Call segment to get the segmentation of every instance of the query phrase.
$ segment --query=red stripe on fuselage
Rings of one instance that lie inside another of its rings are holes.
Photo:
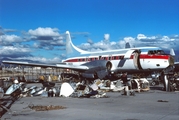
[[[70,60],[66,60],[63,62],[79,62],[78,59],[68,59]]]
[[[144,54],[140,54],[140,59],[165,59],[167,60],[171,57],[168,55],[152,55]],[[133,55],[132,54],[130,59],[133,59]]]
[[[170,56],[168,55],[152,55],[144,54],[140,54],[140,59],[164,59],[168,60]],[[97,55],[96,57],[90,58],[84,58],[86,57],[79,58],[75,58],[69,59],[63,62],[86,62],[91,61],[98,60],[98,59]],[[117,55],[113,56],[109,56],[108,59],[106,56],[104,60],[109,60],[109,58],[110,57],[112,61],[113,60],[120,60],[124,58],[124,56],[115,56]],[[134,55],[131,55],[130,59],[133,59]]]

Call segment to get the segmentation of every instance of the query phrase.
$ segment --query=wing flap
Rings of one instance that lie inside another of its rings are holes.
[[[56,64],[56,67],[61,68],[71,69],[76,70],[88,70],[89,68],[89,67],[82,65],[78,66],[76,65],[72,65],[60,64]]]

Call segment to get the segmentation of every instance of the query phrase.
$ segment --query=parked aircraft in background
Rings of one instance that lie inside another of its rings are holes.
[[[71,38],[69,31],[66,31],[66,41],[67,53],[72,55],[75,50],[79,55],[75,57],[70,57],[62,61],[62,63],[52,64],[44,64],[24,62],[14,61],[4,61],[1,63],[9,64],[13,64],[29,66],[51,67],[58,68],[70,69],[79,72],[80,75],[85,78],[98,78],[103,79],[111,75],[114,75],[119,73],[126,72],[129,74],[136,74],[147,73],[151,73],[155,71],[160,72],[170,66],[174,65],[174,58],[172,55],[166,54],[164,52],[161,48],[157,47],[140,47],[121,49],[103,51],[91,52],[82,50],[77,47],[72,43]]]

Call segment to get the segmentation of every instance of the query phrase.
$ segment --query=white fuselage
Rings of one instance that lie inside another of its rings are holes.
[[[141,70],[152,69],[163,69],[167,67],[171,64],[170,61],[170,55],[162,54],[148,54],[148,51],[145,50],[148,48],[145,48],[144,52],[143,49],[140,49],[140,53],[136,53],[135,50],[131,49],[126,49],[123,53],[117,54],[118,52],[113,53],[115,54],[108,54],[109,52],[98,54],[98,55],[95,53],[88,56],[75,57],[67,59],[62,62],[64,62],[69,65],[73,65],[78,66],[88,62],[102,59],[105,60],[109,61],[113,64],[112,65],[111,71],[120,70],[136,70],[143,69]],[[160,48],[152,48],[152,50],[158,49]],[[149,50],[151,51],[151,47]]]

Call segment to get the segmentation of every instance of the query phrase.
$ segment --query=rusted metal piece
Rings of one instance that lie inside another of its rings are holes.
[[[31,109],[37,111],[44,111],[55,110],[62,109],[66,109],[66,107],[62,106],[57,105],[59,106],[49,105],[45,106],[41,105],[37,105],[35,106],[31,104],[32,105],[27,106]]]

